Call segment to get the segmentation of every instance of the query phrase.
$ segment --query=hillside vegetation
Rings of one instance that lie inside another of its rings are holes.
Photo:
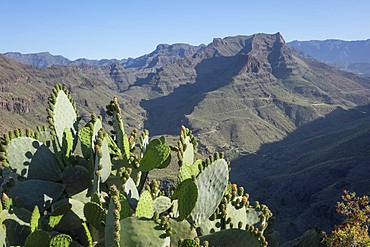
[[[359,192],[370,185],[355,176],[366,174],[367,144],[367,106],[370,102],[370,81],[336,69],[311,59],[304,58],[287,46],[282,36],[278,33],[273,35],[263,34],[218,38],[208,45],[194,46],[182,44],[160,45],[151,53],[138,58],[95,66],[84,64],[62,66],[56,65],[42,69],[18,63],[0,55],[0,127],[3,132],[18,127],[23,128],[36,125],[46,120],[43,114],[47,102],[48,92],[57,83],[63,83],[70,90],[78,105],[83,119],[87,122],[91,112],[99,112],[106,123],[104,107],[112,95],[116,95],[122,104],[123,116],[130,130],[134,127],[140,129],[147,128],[152,135],[165,135],[170,139],[178,133],[178,125],[188,125],[199,141],[199,153],[207,155],[219,151],[224,151],[228,157],[238,159],[231,179],[252,189],[257,198],[268,198],[270,204],[276,211],[276,219],[287,219],[279,222],[283,239],[296,237],[306,228],[318,223],[325,228],[334,222],[333,218],[321,216],[329,213],[343,187],[348,186]],[[352,148],[359,143],[364,145],[358,148]]]

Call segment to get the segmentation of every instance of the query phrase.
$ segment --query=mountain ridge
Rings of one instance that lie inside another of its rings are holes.
[[[333,113],[339,108],[345,111],[370,104],[370,80],[339,70],[315,60],[302,57],[286,43],[280,33],[215,38],[209,45],[199,46],[182,46],[160,45],[154,52],[137,60],[135,66],[125,66],[119,63],[114,63],[101,66],[88,65],[56,66],[41,69],[20,64],[0,55],[0,99],[4,104],[0,111],[5,121],[0,126],[3,130],[10,130],[15,126],[26,127],[39,124],[47,117],[42,115],[49,90],[56,82],[65,84],[75,98],[84,119],[88,119],[90,112],[101,114],[104,121],[105,117],[104,105],[115,95],[120,99],[125,120],[131,128],[147,128],[152,135],[170,135],[176,134],[180,125],[184,124],[190,127],[200,142],[199,154],[208,155],[217,151],[225,151],[227,156],[237,162],[236,167],[242,177],[232,174],[234,181],[252,188],[261,201],[267,200],[263,196],[271,197],[270,203],[278,210],[279,198],[264,193],[270,186],[259,182],[258,176],[247,167],[254,167],[261,176],[270,174],[260,170],[260,159],[253,160],[254,165],[248,165],[249,159],[241,159],[251,154],[264,155],[264,147],[269,144],[278,143],[292,135],[298,130]],[[285,240],[296,237],[304,229],[298,228],[291,232],[286,224],[282,223],[282,235]],[[27,102],[24,112],[8,111],[6,105],[15,105],[21,101]],[[289,176],[289,162],[283,161],[280,169],[283,176]],[[303,220],[308,218],[304,207],[296,207],[298,217]],[[335,128],[337,123],[333,120],[327,128]],[[342,142],[345,137],[339,136],[332,141]],[[325,203],[325,205],[335,199],[335,193]],[[309,141],[312,136],[304,135],[304,141]],[[276,180],[265,178],[270,184]],[[360,133],[361,129],[355,128],[355,133]],[[326,228],[332,221],[324,223]],[[325,189],[332,185],[324,184]],[[282,210],[277,215],[286,213]]]
[[[327,40],[320,40],[298,41],[296,40],[288,43],[289,46],[295,49],[304,55],[309,56],[313,58],[323,62],[328,63],[338,68],[346,70],[358,74],[368,76],[370,75],[370,60],[368,55],[370,54],[370,39],[362,40],[358,40],[348,41],[336,39],[329,39]]]

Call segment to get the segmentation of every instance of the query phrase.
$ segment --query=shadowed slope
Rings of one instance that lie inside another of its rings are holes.
[[[271,207],[276,217],[275,227],[282,235],[284,239],[296,237],[309,227],[317,226],[326,230],[335,223],[335,203],[345,188],[363,194],[370,194],[370,182],[369,178],[370,168],[370,105],[366,105],[347,110],[340,108],[325,116],[303,126],[294,131],[281,141],[269,144],[265,144],[254,154],[243,156],[235,160],[231,175],[233,180],[242,184],[257,196],[253,199],[266,201]]]

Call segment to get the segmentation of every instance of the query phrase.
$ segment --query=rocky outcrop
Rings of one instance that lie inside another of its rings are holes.
[[[23,114],[24,113],[29,113],[30,111],[30,103],[28,100],[18,97],[12,97],[9,99],[4,99],[0,98],[0,109],[2,109],[11,112]]]

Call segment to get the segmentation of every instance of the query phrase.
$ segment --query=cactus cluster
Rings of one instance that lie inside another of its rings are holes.
[[[150,139],[148,131],[126,133],[119,103],[116,97],[107,106],[108,124],[112,126],[110,131],[104,130],[102,119],[92,113],[90,121],[82,126],[74,101],[64,86],[58,84],[53,90],[47,110],[49,126],[38,127],[35,131],[18,129],[5,134],[0,138],[0,246],[174,246],[268,246],[263,233],[267,226],[271,213],[267,207],[256,202],[251,203],[243,188],[229,182],[230,165],[222,153],[217,153],[203,160],[195,158],[197,143],[189,128],[181,127],[179,140],[175,146],[169,145],[164,137]],[[148,173],[155,169],[164,169],[170,164],[173,157],[177,157],[179,166],[176,189],[162,188],[157,180],[148,181]]]

